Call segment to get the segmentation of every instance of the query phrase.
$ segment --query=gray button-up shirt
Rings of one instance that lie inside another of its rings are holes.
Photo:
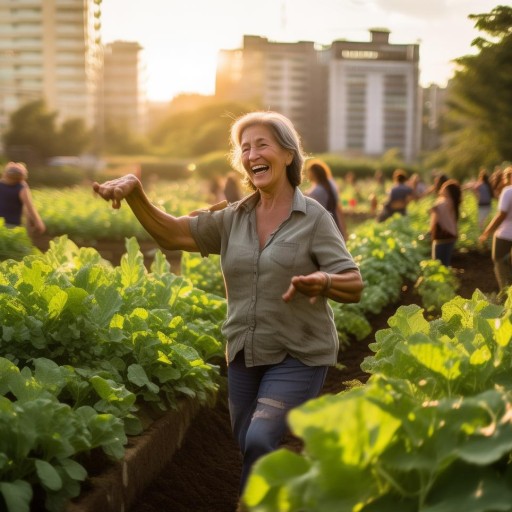
[[[227,340],[227,358],[230,363],[240,350],[244,349],[246,366],[253,366],[279,363],[289,354],[308,365],[336,365],[339,342],[331,308],[324,296],[311,305],[307,296],[298,292],[290,302],[284,302],[281,296],[288,289],[292,276],[307,275],[318,270],[335,273],[358,268],[347,249],[343,239],[330,214],[316,201],[306,196],[296,187],[289,217],[272,234],[260,252],[257,232],[255,208],[259,198],[258,192],[220,211],[202,212],[191,220],[191,231],[202,255],[220,254],[228,300],[228,314],[222,330]]]

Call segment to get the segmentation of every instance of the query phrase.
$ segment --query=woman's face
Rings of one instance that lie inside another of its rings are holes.
[[[277,141],[271,129],[263,125],[254,125],[246,128],[242,134],[241,139],[242,163],[252,183],[259,189],[266,189],[287,179],[286,174],[286,166],[292,162],[293,156],[291,152],[281,147]]]

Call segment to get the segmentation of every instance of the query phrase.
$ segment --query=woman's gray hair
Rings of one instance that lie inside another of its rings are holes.
[[[233,168],[244,175],[245,184],[255,191],[256,186],[250,181],[242,163],[241,138],[244,131],[249,127],[256,125],[261,125],[270,128],[280,146],[293,154],[293,158],[291,163],[286,168],[287,177],[290,183],[295,189],[302,181],[305,156],[303,152],[301,140],[291,121],[286,117],[279,113],[271,111],[257,111],[248,113],[235,120],[231,127],[230,136],[231,150],[229,156],[229,160]]]

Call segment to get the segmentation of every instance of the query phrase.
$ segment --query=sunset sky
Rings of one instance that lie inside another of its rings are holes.
[[[444,86],[454,72],[450,60],[473,52],[471,41],[480,34],[467,14],[488,13],[501,2],[492,0],[235,0],[102,0],[102,38],[104,43],[120,40],[138,42],[143,46],[148,78],[148,95],[151,100],[165,101],[182,92],[214,93],[216,64],[219,49],[241,48],[244,35],[259,35],[278,42],[311,41],[327,45],[337,39],[368,41],[370,28],[385,28],[391,31],[390,42],[397,44],[420,43],[420,81],[423,86],[434,82]]]

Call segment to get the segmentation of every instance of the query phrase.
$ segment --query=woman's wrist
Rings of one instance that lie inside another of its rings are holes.
[[[321,294],[326,295],[329,291],[331,289],[332,281],[330,274],[329,274],[326,272],[322,271],[323,276],[324,274],[325,279],[325,283],[323,288],[321,292]]]

